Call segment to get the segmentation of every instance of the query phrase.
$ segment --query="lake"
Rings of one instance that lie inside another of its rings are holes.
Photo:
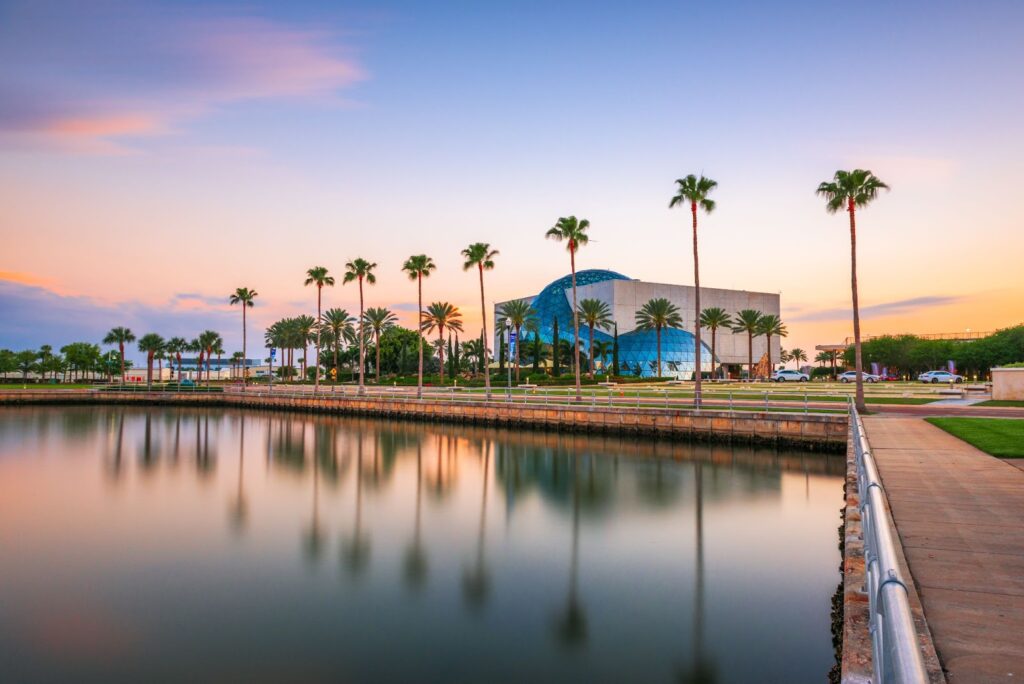
[[[839,581],[837,543],[846,459],[838,455],[284,413],[110,407],[0,409],[0,670],[5,681],[529,681],[822,682],[832,664],[830,599]]]

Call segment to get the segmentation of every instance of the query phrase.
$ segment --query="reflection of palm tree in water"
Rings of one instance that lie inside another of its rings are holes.
[[[422,487],[422,445],[417,442],[416,500],[415,509],[415,520],[413,540],[406,553],[404,570],[407,584],[414,589],[421,589],[427,577],[427,558],[421,543],[421,509]]]
[[[240,441],[238,474],[236,499],[230,511],[230,518],[233,529],[237,532],[241,532],[244,529],[247,518],[248,508],[244,497],[243,484],[244,452],[245,420],[244,412],[240,420]]]
[[[119,479],[122,473],[123,440],[124,434],[124,410],[118,411],[118,423],[117,434],[114,447],[113,460],[109,467],[109,472],[113,480]]]
[[[324,535],[320,527],[318,503],[319,493],[319,479],[320,461],[318,451],[315,447],[312,457],[313,467],[313,497],[311,525],[304,536],[304,545],[305,555],[308,561],[315,563],[321,558],[324,544]]]
[[[151,413],[147,411],[144,424],[144,436],[142,450],[142,463],[144,470],[148,470],[154,466],[156,462],[152,441],[152,418]]]
[[[463,578],[463,593],[466,604],[472,608],[481,608],[488,598],[490,586],[490,580],[484,557],[485,543],[487,496],[490,456],[489,443],[483,446],[484,454],[484,461],[482,491],[482,498],[476,560],[474,566],[464,571]]]
[[[680,669],[677,673],[677,680],[689,684],[710,684],[717,679],[712,662],[705,661],[703,650],[704,612],[704,565],[703,542],[703,495],[702,464],[698,462],[694,464],[696,489],[695,508],[696,539],[695,570],[696,584],[694,602],[694,619],[692,641],[692,663],[689,669]]]
[[[361,527],[361,512],[363,468],[363,435],[361,430],[356,433],[357,447],[356,490],[356,508],[353,538],[342,542],[341,551],[342,561],[351,576],[355,577],[362,574],[368,565],[370,549],[369,539],[363,537]]]
[[[572,494],[573,500],[573,517],[570,574],[565,612],[556,621],[556,635],[563,646],[567,648],[573,648],[584,645],[587,640],[587,622],[585,610],[579,598],[578,589],[580,496],[577,463],[578,457],[574,456],[571,460]]]

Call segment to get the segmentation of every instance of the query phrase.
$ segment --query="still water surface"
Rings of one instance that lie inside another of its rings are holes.
[[[840,457],[814,454],[274,413],[106,408],[9,408],[0,412],[0,671],[6,681],[570,681],[821,682],[832,663],[828,603],[838,581],[837,532],[844,462]]]

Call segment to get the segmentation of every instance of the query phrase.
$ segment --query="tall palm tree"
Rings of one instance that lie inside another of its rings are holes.
[[[588,327],[589,376],[593,380],[595,374],[594,365],[594,341],[593,337],[594,329],[598,328],[606,330],[612,328],[613,318],[608,304],[603,301],[592,298],[586,298],[580,301],[578,315]]]
[[[537,313],[533,308],[529,300],[522,299],[510,301],[504,304],[498,313],[502,317],[499,323],[499,331],[504,325],[503,321],[509,321],[516,334],[517,342],[515,349],[514,368],[517,384],[520,379],[520,348],[522,344],[522,332],[524,327],[536,320]]]
[[[637,330],[655,330],[657,347],[657,376],[661,377],[662,362],[661,347],[661,331],[665,328],[682,328],[682,319],[678,307],[665,298],[656,298],[650,300],[636,312],[635,319]]]
[[[801,362],[806,362],[808,359],[807,355],[805,351],[799,348],[795,348],[789,351],[790,360],[796,362],[796,369],[799,370]]]
[[[863,390],[863,370],[857,273],[856,226],[856,209],[868,206],[876,199],[880,190],[888,190],[889,186],[876,177],[870,170],[856,169],[852,171],[837,170],[832,180],[820,183],[815,193],[825,198],[827,213],[834,214],[844,210],[848,212],[851,244],[851,282],[854,340],[854,354],[856,377],[856,405],[859,411],[866,411]]]
[[[417,398],[422,398],[423,372],[423,342],[422,331],[423,317],[422,282],[424,277],[429,277],[430,273],[435,270],[436,266],[431,257],[424,254],[409,256],[401,268],[407,273],[409,280],[417,280],[418,300],[417,310],[419,319],[417,328],[419,337],[418,352]]]
[[[767,356],[769,372],[773,370],[771,340],[773,336],[784,337],[788,336],[788,331],[786,327],[778,316],[774,314],[769,314],[761,317],[758,327],[760,334],[766,336],[766,342]]]
[[[486,336],[487,330],[487,321],[484,288],[484,271],[494,269],[494,257],[500,253],[496,250],[492,250],[488,243],[473,243],[461,252],[465,260],[463,265],[464,271],[476,267],[479,274],[479,278],[481,305],[482,325],[480,338],[483,346],[484,361],[485,395],[488,400],[491,396],[491,387],[488,348]]]
[[[438,343],[440,383],[444,385],[444,336],[445,330],[463,330],[461,315],[457,307],[447,302],[433,302],[423,313],[422,331],[429,333],[437,329],[438,335]],[[485,373],[487,370],[485,361]]]
[[[118,345],[120,357],[121,373],[121,382],[124,383],[125,377],[125,345],[135,341],[136,337],[128,327],[116,327],[111,329],[103,339],[103,344],[108,345]]]
[[[188,351],[189,345],[188,341],[181,337],[173,337],[167,341],[165,348],[167,353],[174,356],[177,369],[177,381],[180,388],[181,376],[181,356],[183,352]]]
[[[318,323],[322,317],[322,290],[324,286],[334,287],[335,281],[334,276],[330,276],[327,267],[317,266],[307,270],[307,277],[304,283],[305,286],[315,285],[317,289],[317,319]],[[316,325],[316,340],[315,341],[316,349],[316,370],[314,382],[314,394],[318,392],[320,373],[320,351],[321,343],[320,326]]]
[[[576,392],[576,401],[582,401],[579,362],[579,323],[575,261],[575,252],[590,241],[586,231],[591,227],[588,219],[578,220],[575,216],[559,217],[555,225],[547,231],[546,237],[560,242],[565,240],[570,254],[572,293],[573,299],[572,303],[575,353],[573,354]]]
[[[335,378],[337,378],[338,356],[342,340],[354,341],[354,324],[355,320],[346,310],[338,308],[332,308],[321,314],[320,325],[328,330],[332,339],[333,355],[333,366],[335,370]]]
[[[760,335],[760,320],[763,316],[762,312],[751,309],[746,309],[738,311],[731,326],[732,330],[737,333],[746,333],[748,336],[748,381],[753,381],[753,365],[752,342],[755,335]]]
[[[722,307],[711,307],[701,311],[700,322],[700,327],[711,330],[712,340],[711,348],[712,356],[712,364],[714,365],[716,357],[716,344],[717,330],[720,328],[730,328],[733,322],[731,317]]]
[[[358,390],[361,395],[364,391],[365,375],[365,344],[366,338],[364,325],[365,321],[364,298],[364,282],[369,285],[375,284],[376,280],[373,270],[378,264],[369,262],[360,257],[346,263],[346,272],[343,279],[343,285],[354,281],[358,282],[360,301],[359,326],[358,336],[359,340],[359,355],[360,361]]]
[[[702,357],[700,316],[702,311],[701,307],[700,292],[698,248],[698,206],[707,214],[711,214],[717,204],[707,197],[713,189],[717,187],[717,182],[701,175],[700,177],[690,174],[684,178],[676,180],[676,193],[670,201],[669,208],[689,205],[692,216],[692,234],[695,292],[695,321],[694,330],[696,363],[694,404],[699,407],[701,402],[702,380]]]
[[[147,333],[140,338],[138,342],[139,351],[147,354],[147,387],[151,386],[152,382],[153,363],[156,353],[163,349],[165,342],[163,338],[158,334],[154,333]]]
[[[398,319],[396,315],[388,309],[384,307],[368,308],[364,316],[368,327],[373,336],[376,349],[375,372],[375,382],[379,385],[381,376],[380,363],[380,342],[381,334],[386,330],[392,327],[397,323]]]
[[[240,287],[230,296],[229,301],[230,305],[240,304],[242,308],[243,326],[242,374],[243,386],[243,392],[246,385],[246,366],[245,362],[247,350],[247,330],[246,309],[254,306],[254,299],[258,296],[257,292],[246,287]]]

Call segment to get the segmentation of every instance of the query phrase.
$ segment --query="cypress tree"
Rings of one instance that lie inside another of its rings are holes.
[[[619,360],[619,349],[617,327],[617,322],[614,323],[612,356],[613,358],[613,375],[617,376],[620,375]]]
[[[460,369],[460,361],[459,357],[460,347],[458,333],[456,330],[455,334],[455,338],[453,356],[452,355],[454,367],[453,377],[457,374]]]
[[[499,372],[504,372],[505,368],[505,334],[499,329],[498,335],[499,359]]]
[[[455,377],[455,367],[453,361],[453,356],[452,335],[450,331],[447,342],[448,370],[449,376],[453,378]]]
[[[553,333],[552,356],[552,375],[557,378],[561,373],[559,351],[559,334],[558,321],[557,317],[553,317]]]

